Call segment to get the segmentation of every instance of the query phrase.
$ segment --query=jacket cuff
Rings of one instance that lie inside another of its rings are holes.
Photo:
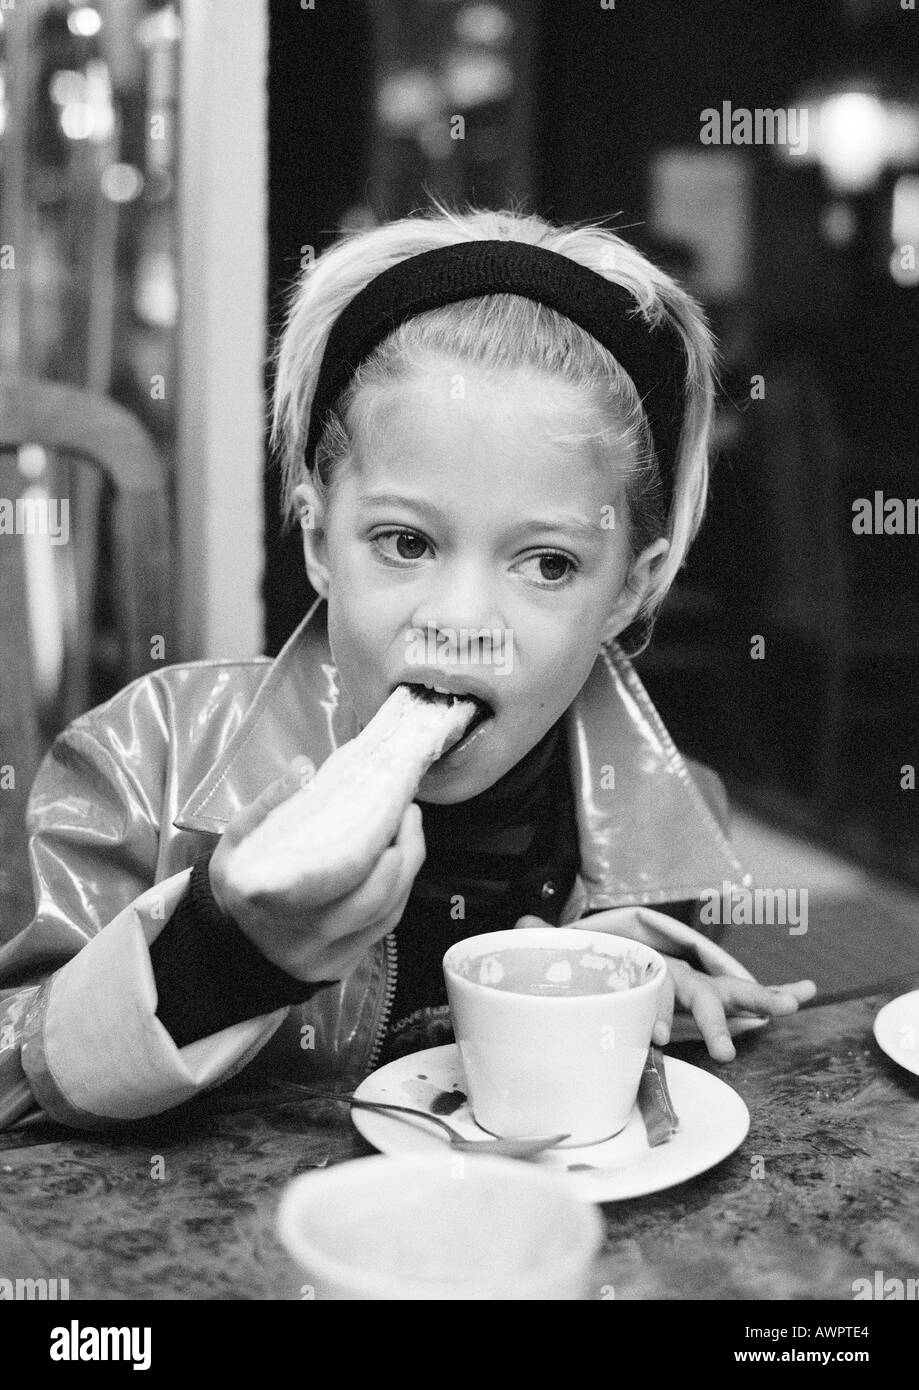
[[[213,896],[208,875],[212,849],[195,860],[187,890],[150,950],[158,1001],[156,1015],[179,1048],[236,1024],[286,1006],[304,1003],[330,982],[304,982],[281,969],[261,953],[232,918],[222,913]]]
[[[148,947],[158,937],[185,894],[191,872],[187,870],[154,886],[122,911],[43,986],[30,1007],[22,1044],[21,1065],[37,1102],[53,1119],[80,1128],[102,1128],[159,1113],[189,1100],[202,1091],[226,1081],[248,1063],[284,1021],[285,1008],[242,1022],[179,1049],[156,1016],[157,996]]]
[[[0,1000],[0,1131],[12,1125],[36,1108],[34,1097],[23,1068],[21,1059],[23,1038],[26,1034],[30,1010],[39,994],[39,987],[29,987],[15,991]]]

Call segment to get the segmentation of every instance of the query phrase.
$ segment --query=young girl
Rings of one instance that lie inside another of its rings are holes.
[[[603,227],[554,228],[534,215],[439,210],[344,238],[297,285],[278,356],[274,438],[283,455],[288,513],[301,519],[307,572],[319,599],[275,661],[189,663],[152,673],[69,726],[44,761],[29,808],[37,916],[0,954],[0,1059],[6,1123],[35,1105],[71,1126],[100,1127],[166,1110],[242,1071],[326,1076],[351,1086],[384,1059],[450,1039],[440,960],[449,943],[465,935],[532,922],[567,923],[597,912],[589,926],[644,937],[670,953],[671,989],[655,1038],[667,1041],[674,998],[693,1014],[714,1058],[733,1057],[726,1013],[788,1014],[814,992],[808,981],[774,989],[704,971],[705,954],[674,918],[641,905],[676,908],[741,873],[720,827],[717,778],[681,760],[623,652],[644,640],[703,516],[712,403],[712,344],[699,309],[676,284]],[[427,772],[392,844],[379,854],[355,845],[351,872],[317,894],[315,879],[263,844],[263,891],[248,897],[239,858],[262,822],[335,748],[358,732],[403,681],[477,696],[488,717]]]

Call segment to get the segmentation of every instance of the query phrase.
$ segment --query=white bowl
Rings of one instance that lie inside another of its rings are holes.
[[[300,1298],[352,1300],[571,1300],[586,1297],[594,1259],[605,1235],[599,1213],[573,1196],[563,1175],[503,1157],[445,1151],[442,1155],[372,1156],[297,1177],[284,1192],[276,1224],[282,1243],[302,1271]]]

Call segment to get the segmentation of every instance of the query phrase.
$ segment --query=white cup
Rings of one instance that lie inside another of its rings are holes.
[[[573,1195],[564,1175],[504,1157],[444,1153],[380,1156],[350,1161],[296,1178],[284,1191],[276,1224],[281,1241],[301,1270],[297,1292],[300,1298],[351,1300],[570,1300],[588,1298],[593,1265],[605,1232],[598,1211]]]
[[[446,952],[443,964],[457,1046],[476,1123],[501,1138],[569,1134],[564,1148],[592,1144],[616,1135],[627,1123],[636,1101],[666,973],[666,962],[654,949],[629,939],[572,927],[498,931],[461,940]],[[568,968],[573,968],[572,988],[593,988],[603,992],[571,994],[538,993],[564,978]],[[523,949],[525,953],[513,959],[508,954]]]

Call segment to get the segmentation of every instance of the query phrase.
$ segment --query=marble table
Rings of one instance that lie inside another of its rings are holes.
[[[738,1059],[728,1067],[712,1063],[699,1043],[673,1049],[678,1055],[723,1076],[744,1098],[752,1115],[751,1133],[734,1154],[708,1173],[660,1194],[604,1206],[608,1241],[596,1268],[597,1296],[620,1299],[851,1300],[856,1279],[919,1278],[919,1079],[900,1069],[880,1052],[871,1034],[872,1019],[886,1000],[919,984],[915,977],[892,982],[882,995],[825,1002],[738,1041]],[[290,1092],[215,1093],[191,1108],[111,1136],[82,1135],[42,1122],[0,1135],[0,1277],[68,1279],[70,1299],[272,1300],[298,1297],[300,1279],[273,1235],[274,1216],[282,1188],[296,1174],[372,1152],[338,1105],[294,1099]]]

